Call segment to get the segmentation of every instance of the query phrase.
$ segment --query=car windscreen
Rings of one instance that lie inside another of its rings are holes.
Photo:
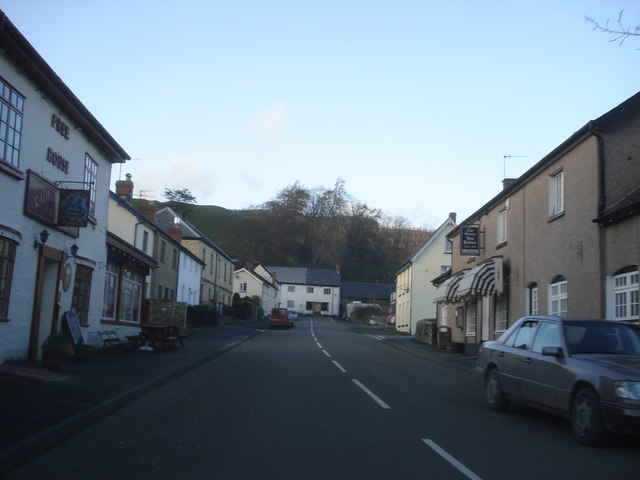
[[[607,354],[640,355],[640,330],[627,324],[622,323],[618,324],[614,323],[574,321],[564,323],[564,330],[567,344],[570,354]]]

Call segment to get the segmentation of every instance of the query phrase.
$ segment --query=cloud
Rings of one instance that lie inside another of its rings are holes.
[[[253,130],[261,136],[268,137],[274,135],[280,131],[286,112],[286,108],[284,104],[279,102],[265,109],[260,115],[259,115],[250,121],[250,125]]]

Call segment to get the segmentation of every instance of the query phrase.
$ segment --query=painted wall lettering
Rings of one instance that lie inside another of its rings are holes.
[[[51,148],[47,148],[47,160],[54,165],[59,169],[66,173],[69,173],[69,163],[63,156],[56,152],[54,152]]]
[[[69,139],[70,128],[62,119],[55,114],[52,114],[51,122],[51,126],[62,136],[66,139]]]

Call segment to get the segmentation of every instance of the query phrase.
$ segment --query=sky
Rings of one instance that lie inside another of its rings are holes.
[[[584,125],[620,104],[640,90],[640,38],[630,38],[621,45],[586,21],[585,15],[615,26],[620,10],[627,25],[640,25],[640,6],[636,0],[525,0],[521,1],[419,0],[108,0],[0,0],[0,8],[132,159],[112,168],[112,183],[131,173],[137,197],[162,200],[165,189],[189,189],[199,205],[215,205],[231,209],[251,208],[272,199],[282,189],[297,182],[308,188],[332,188],[339,178],[351,196],[390,217],[402,217],[415,228],[438,228],[453,211],[461,222],[501,191],[503,177],[518,177]]]

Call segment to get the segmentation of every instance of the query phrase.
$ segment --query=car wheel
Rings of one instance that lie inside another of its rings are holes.
[[[579,442],[586,445],[602,445],[608,438],[608,433],[604,424],[599,401],[597,395],[593,389],[589,388],[583,388],[576,393],[572,404],[571,421],[574,438]]]
[[[492,368],[488,373],[485,380],[485,388],[486,400],[489,408],[495,411],[505,411],[509,407],[509,403],[503,392],[498,368]]]

